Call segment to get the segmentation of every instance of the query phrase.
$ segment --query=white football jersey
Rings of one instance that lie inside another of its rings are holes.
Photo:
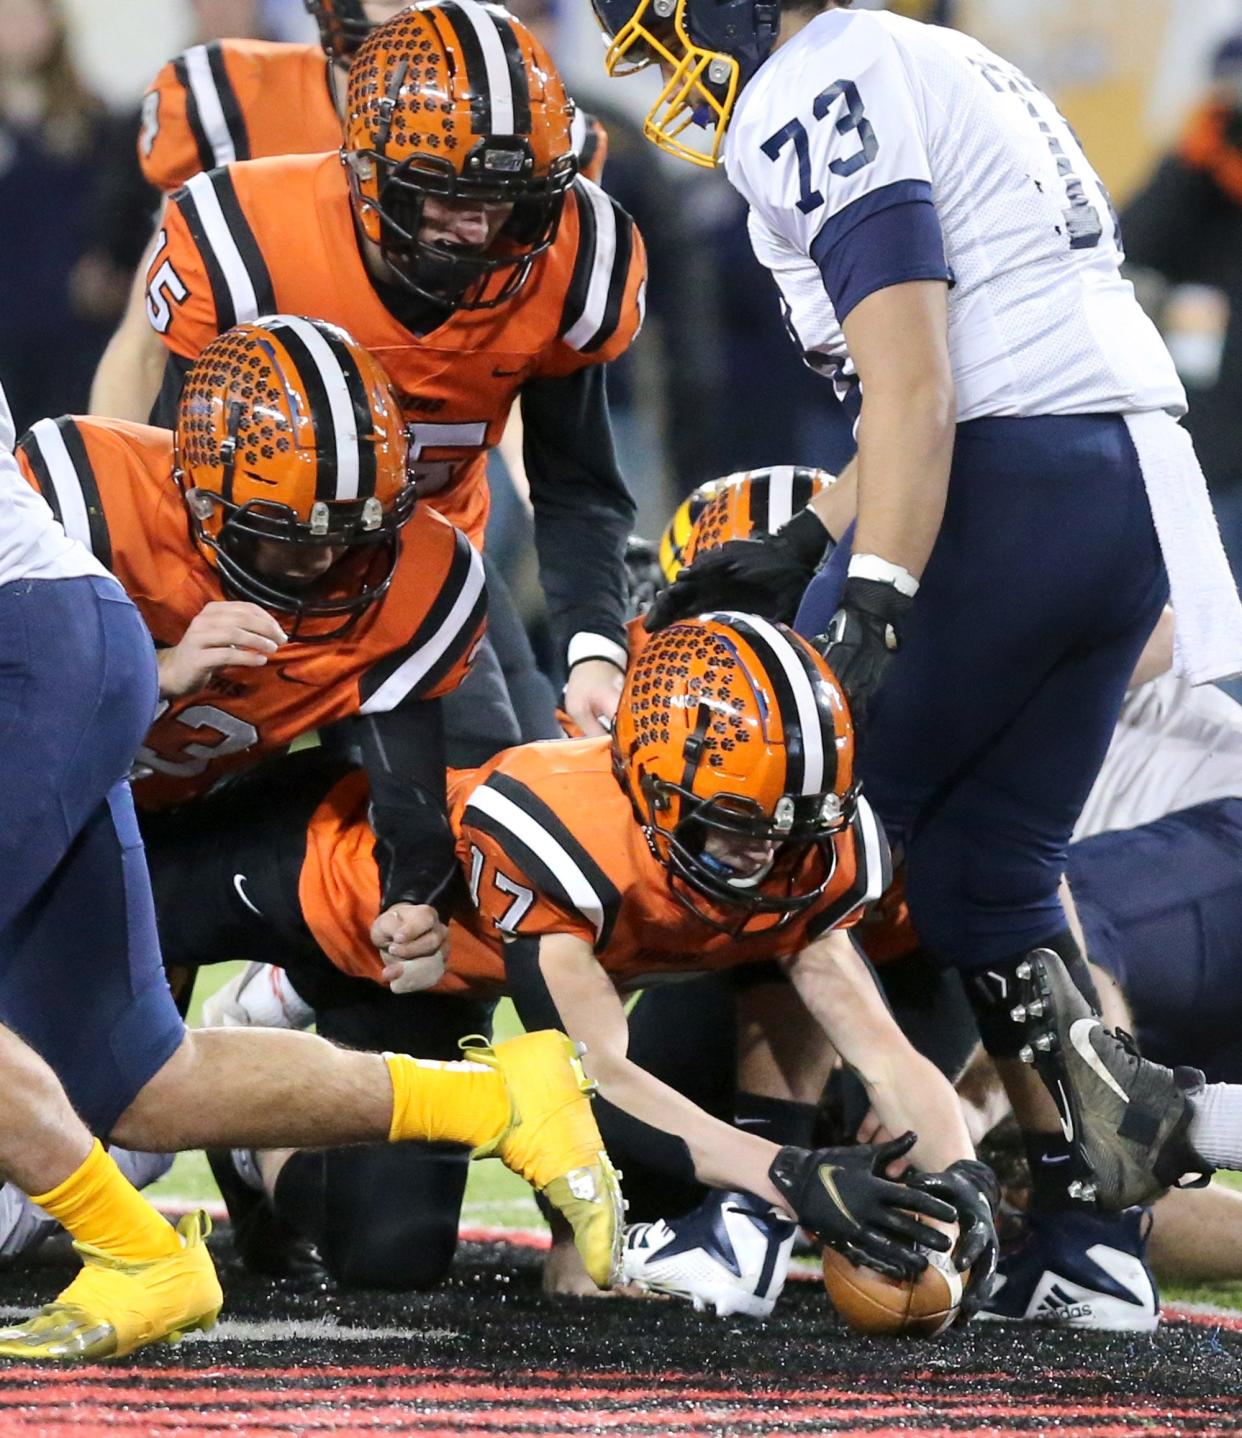
[[[25,479],[13,455],[15,431],[6,396],[0,386],[0,586],[22,579],[50,579],[108,574],[86,546],[67,536],[46,502]]]
[[[1171,813],[1224,798],[1242,798],[1242,706],[1212,685],[1194,687],[1171,672],[1132,691],[1126,698],[1104,762],[1074,831],[1075,841],[1108,831],[1129,829],[1153,821]]]
[[[722,151],[730,180],[750,204],[750,232],[756,255],[778,280],[790,328],[812,366],[831,374],[844,396],[854,377],[840,322],[867,293],[908,280],[943,277],[949,281],[949,340],[960,422],[977,417],[1185,410],[1185,396],[1168,351],[1119,272],[1122,255],[1115,214],[1100,181],[1055,105],[1017,69],[965,34],[888,14],[836,10],[819,15],[767,60],[740,96]]]

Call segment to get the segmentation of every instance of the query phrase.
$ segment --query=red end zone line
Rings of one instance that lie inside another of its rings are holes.
[[[408,1410],[372,1409],[365,1418],[346,1413],[317,1414],[289,1408],[270,1424],[236,1413],[197,1416],[190,1425],[178,1418],[166,1423],[154,1412],[95,1412],[85,1424],[80,1413],[73,1421],[31,1415],[38,1438],[80,1438],[80,1434],[158,1434],[165,1438],[211,1431],[228,1432],[242,1438],[269,1438],[272,1433],[327,1433],[339,1438],[376,1434],[377,1429],[428,1438],[461,1438],[461,1434],[505,1431],[521,1433],[634,1431],[634,1415],[617,1414],[618,1424],[600,1422],[601,1415],[581,1414],[582,1423],[566,1421],[571,1416],[554,1409],[525,1413],[521,1425],[497,1424],[495,1414],[462,1412],[448,1424],[437,1415],[422,1421]],[[809,1431],[866,1433],[871,1438],[909,1438],[913,1432],[924,1438],[973,1438],[986,1433],[991,1438],[1032,1438],[1031,1426],[991,1425],[965,1429],[936,1422],[913,1427],[901,1421],[859,1429],[837,1426],[857,1422],[857,1418],[825,1409],[821,1415],[779,1415],[770,1408],[744,1415],[722,1415],[709,1409],[700,1413],[651,1415],[665,1425],[658,1431],[678,1434],[678,1438],[705,1438],[722,1433],[722,1421],[755,1424],[771,1435],[795,1426],[804,1432],[808,1422],[818,1425]],[[1056,1438],[1134,1438],[1134,1424],[1117,1411],[1116,1422],[1056,1425]],[[1147,1438],[1177,1438],[1210,1430],[1162,1422],[1142,1429]]]

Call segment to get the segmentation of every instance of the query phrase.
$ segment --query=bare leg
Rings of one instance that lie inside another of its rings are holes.
[[[1149,1262],[1161,1283],[1242,1282],[1242,1192],[1214,1183],[1203,1189],[1172,1189],[1153,1206],[1153,1222],[1148,1251]]]
[[[319,1147],[386,1140],[394,1106],[392,1086],[383,1056],[340,1049],[313,1035],[269,1029],[210,1029],[189,1031],[181,1047],[143,1089],[113,1129],[113,1138],[124,1146],[168,1151],[204,1147]]]
[[[73,1109],[51,1068],[28,1046],[8,1029],[0,1027],[0,1081],[5,1097],[0,1109],[0,1171],[26,1194],[43,1194],[58,1186],[79,1168],[93,1147],[93,1139]]]
[[[804,1104],[814,1104],[819,1101],[837,1056],[820,1025],[791,984],[763,984],[742,992],[738,998],[738,1088],[742,1091]]]

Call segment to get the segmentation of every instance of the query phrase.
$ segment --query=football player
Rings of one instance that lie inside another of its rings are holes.
[[[609,1282],[619,1252],[621,1201],[585,1095],[588,1081],[563,1034],[531,1034],[511,1045],[476,1049],[467,1063],[422,1065],[408,1056],[351,1054],[310,1035],[216,1030],[187,1035],[163,975],[148,877],[125,772],[154,710],[158,680],[150,636],[123,590],[85,546],[72,540],[21,477],[12,456],[12,421],[0,395],[0,702],[0,745],[8,769],[0,899],[0,1055],[6,1098],[0,1143],[3,1170],[73,1235],[84,1266],[59,1297],[27,1322],[0,1330],[0,1356],[25,1360],[107,1358],[214,1323],[223,1297],[203,1241],[208,1225],[195,1213],[174,1229],[140,1198],[92,1133],[110,1135],[128,1147],[159,1152],[218,1143],[327,1143],[423,1138],[458,1142],[501,1157],[563,1208],[600,1283]],[[100,522],[99,498],[78,493],[70,527]],[[380,449],[383,434],[363,441]]]
[[[133,597],[159,648],[161,704],[139,751],[133,780],[140,810],[180,805],[308,731],[346,719],[374,783],[378,845],[385,864],[385,903],[441,904],[454,867],[443,799],[444,742],[438,698],[460,683],[485,622],[486,597],[480,558],[467,539],[430,508],[417,507],[406,467],[406,438],[394,392],[378,362],[342,332],[321,322],[278,316],[237,327],[209,343],[187,375],[174,433],[119,421],[69,417],[38,422],[19,445],[18,460],[73,536],[85,542]]]
[[[628,216],[593,184],[575,176],[570,103],[545,51],[521,24],[497,7],[458,0],[413,6],[371,33],[350,66],[342,155],[245,161],[196,176],[169,200],[160,243],[148,271],[149,319],[169,350],[166,400],[175,395],[187,364],[223,327],[275,308],[341,322],[381,359],[393,377],[411,433],[411,467],[421,494],[481,544],[487,509],[486,451],[498,441],[515,398],[519,396],[543,580],[567,669],[566,707],[587,733],[598,733],[615,706],[623,669],[623,550],[634,512],[611,447],[602,365],[626,349],[641,323],[645,265],[642,242]],[[512,724],[499,743],[517,737]]]
[[[1089,1065],[1052,1049],[1039,1055],[1044,1081],[1017,1062],[1023,1034],[1010,1015],[1034,950],[1054,952],[1073,983],[1043,1001],[1065,1011],[1077,983],[1089,1014],[1094,990],[1058,895],[1070,835],[1108,741],[1130,674],[1172,586],[1181,670],[1198,683],[1242,669],[1242,616],[1190,441],[1175,421],[1186,401],[1170,357],[1121,276],[1117,225],[1103,187],[1053,103],[1013,66],[962,33],[819,0],[595,0],[610,39],[609,69],[658,62],[666,82],[645,126],[660,146],[710,165],[719,157],[748,204],[755,252],[778,280],[799,345],[859,405],[858,520],[850,554],[812,580],[797,625],[818,637],[865,727],[861,772],[891,838],[905,848],[910,913],[931,952],[964,974],[986,1047],[998,1062],[1026,1136],[1041,1203],[1132,1202],[1137,1168],[1186,1124],[1189,1100],[1168,1075],[1136,1089],[1131,1127],[1150,1136],[1146,1145],[1119,1136],[1108,1103],[1079,1099],[1099,1086]],[[1124,1090],[1132,1060],[1102,1029],[1093,1055]],[[786,548],[785,571],[810,579],[814,565]],[[737,571],[758,551],[771,563],[771,543],[735,553]],[[1178,1167],[1175,1144],[1159,1165]]]
[[[950,1174],[925,1184],[966,1216],[963,1256],[977,1259],[989,1243],[986,1172],[971,1162],[952,1092],[894,1029],[868,975],[836,928],[851,924],[885,881],[883,838],[853,782],[849,722],[832,678],[803,642],[761,621],[728,615],[676,627],[651,642],[628,678],[615,737],[520,746],[482,768],[450,776],[458,858],[473,901],[451,928],[446,954],[410,953],[370,922],[376,878],[364,774],[335,779],[324,758],[299,754],[204,803],[195,824],[152,852],[160,911],[170,917],[168,961],[191,966],[250,951],[285,964],[321,1022],[358,1024],[368,1010],[392,1034],[434,1042],[430,1026],[464,1022],[468,1007],[510,992],[528,1026],[558,1011],[600,1058],[604,1124],[636,1159],[659,1165],[675,1180],[704,1181],[723,1189],[760,1226],[762,1251],[773,1256],[717,1295],[723,1310],[769,1305],[779,1291],[792,1233],[790,1214],[880,1266],[908,1262],[891,1244],[914,1234],[883,1211],[887,1201],[931,1213],[877,1177],[898,1150],[846,1150],[831,1159],[859,1227],[819,1200],[803,1148],[775,1143],[720,1122],[627,1059],[623,995],[656,982],[778,959],[788,966],[806,1022],[793,1026],[805,1044],[807,1022],[859,1069],[894,1132],[919,1128],[918,1163]],[[310,1226],[332,1270],[354,1280],[419,1287],[440,1277],[453,1251],[461,1191],[417,1153],[383,1184],[369,1161],[351,1178],[356,1155],[261,1156],[256,1166],[284,1219]],[[191,890],[212,899],[183,926]],[[989,1261],[983,1259],[971,1297],[986,1289]],[[251,902],[243,908],[234,891],[239,873]],[[262,816],[242,830],[240,814]]]
[[[164,196],[200,172],[238,160],[289,154],[314,154],[339,149],[345,80],[351,59],[372,29],[404,7],[405,0],[305,0],[319,27],[321,46],[231,38],[189,48],[160,69],[143,98],[137,148],[142,174]],[[98,367],[89,405],[92,413],[142,422],[148,420],[163,374],[164,350],[146,314],[146,262],[135,277],[127,312]],[[600,122],[580,111],[574,115],[572,135],[583,173],[598,183],[606,156],[607,139]]]

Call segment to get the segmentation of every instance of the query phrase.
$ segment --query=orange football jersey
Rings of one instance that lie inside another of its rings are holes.
[[[161,191],[170,192],[199,172],[240,161],[283,155],[315,154],[339,148],[342,128],[329,86],[328,61],[319,46],[239,39],[225,39],[188,49],[162,67],[143,97],[138,144],[139,161],[146,180]],[[599,183],[607,153],[607,135],[599,120],[579,109],[573,121],[570,138],[579,156],[582,175]]]
[[[337,154],[250,161],[196,176],[170,198],[148,275],[148,316],[170,350],[192,360],[221,330],[268,313],[311,315],[340,325],[379,359],[391,377],[411,433],[411,469],[423,497],[481,544],[488,504],[484,454],[498,441],[522,383],[537,377],[557,377],[615,357],[626,349],[642,323],[646,252],[630,217],[594,184],[579,178],[570,189],[555,243],[535,261],[529,280],[512,300],[492,310],[457,310],[428,335],[414,336],[386,308],[370,282],[355,234],[347,177]]]
[[[288,746],[300,734],[354,715],[388,711],[410,697],[430,699],[454,689],[464,676],[485,623],[486,599],[481,561],[466,537],[427,507],[419,507],[402,532],[401,553],[389,589],[344,637],[319,644],[290,639],[264,667],[219,670],[201,692],[162,702],[134,770],[136,800],[146,808],[165,807],[202,793],[227,774]],[[177,644],[205,603],[226,598],[218,573],[195,546],[173,472],[172,432],[116,420],[65,417],[39,421],[24,437],[16,452],[28,479],[41,491],[71,537],[81,538],[113,573],[133,599],[159,647]]]
[[[192,47],[163,66],[147,90],[142,103],[138,155],[145,179],[162,191],[170,192],[201,171],[240,161],[283,155],[320,153],[340,147],[341,125],[328,84],[328,63],[320,46],[239,39],[228,39]]]
[[[670,891],[667,872],[653,856],[612,769],[611,740],[604,738],[533,743],[505,751],[479,770],[449,771],[449,798],[458,856],[474,907],[458,915],[450,930],[448,970],[438,992],[503,991],[506,985],[504,946],[509,938],[571,933],[587,941],[621,992],[666,978],[793,954],[818,932],[854,924],[887,883],[888,857],[882,830],[863,799],[853,825],[836,838],[832,876],[818,903],[786,922],[773,915],[756,915],[739,934],[724,934],[688,911]],[[322,949],[343,971],[375,979],[383,965],[368,939],[368,925],[379,904],[379,882],[368,825],[366,777],[358,772],[339,783],[320,805],[311,824],[300,887],[303,916]]]

